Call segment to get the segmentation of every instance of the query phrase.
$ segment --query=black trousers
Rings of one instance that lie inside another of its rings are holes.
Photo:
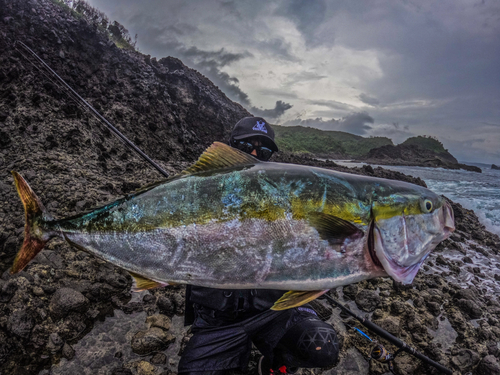
[[[253,342],[266,359],[267,363],[272,363],[272,368],[276,369],[284,365],[288,367],[326,367],[335,364],[338,358],[338,342],[336,334],[333,328],[319,319],[316,314],[311,308],[303,306],[297,308],[280,311],[267,310],[239,321],[232,323],[218,319],[208,310],[198,310],[192,328],[194,334],[187,345],[179,363],[178,374],[212,375],[221,374],[230,369],[243,369],[247,367]]]

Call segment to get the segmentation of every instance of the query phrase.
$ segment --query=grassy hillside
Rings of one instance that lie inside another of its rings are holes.
[[[298,126],[282,126],[274,125],[276,142],[281,150],[302,153],[310,153],[318,155],[327,155],[329,154],[338,156],[342,155],[348,157],[360,156],[367,153],[370,149],[386,145],[393,145],[392,141],[388,138],[382,137],[364,138],[360,136],[338,131],[324,131],[317,129]]]
[[[418,136],[416,137],[412,137],[403,142],[402,145],[416,145],[424,149],[426,149],[434,151],[439,153],[440,152],[445,152],[447,151],[444,147],[442,143],[438,140],[434,138],[427,136]]]

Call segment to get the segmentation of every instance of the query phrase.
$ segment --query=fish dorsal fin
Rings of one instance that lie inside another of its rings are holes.
[[[219,142],[215,142],[208,148],[204,152],[194,164],[182,172],[183,175],[192,174],[199,172],[208,171],[225,168],[260,163],[260,161],[252,156],[237,149],[233,148],[228,145]]]
[[[279,311],[288,309],[300,306],[309,302],[319,297],[325,293],[329,291],[329,289],[324,290],[308,291],[290,291],[286,293],[279,299],[275,303],[271,308],[271,310]]]
[[[327,240],[331,244],[342,244],[346,238],[350,238],[354,239],[363,237],[364,232],[351,223],[345,220],[335,216],[319,212],[311,212],[308,216],[309,224],[316,229],[323,240]]]
[[[130,275],[134,278],[132,289],[134,292],[138,292],[159,287],[163,287],[170,284],[166,283],[163,283],[148,279],[143,276],[133,272],[129,271]]]

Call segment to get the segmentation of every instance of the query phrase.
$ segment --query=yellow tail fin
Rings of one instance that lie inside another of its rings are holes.
[[[39,226],[40,222],[51,220],[39,198],[35,194],[21,175],[12,170],[17,191],[24,206],[25,212],[25,232],[24,241],[21,248],[16,256],[10,271],[13,274],[22,270],[43,248],[51,236],[44,235]]]

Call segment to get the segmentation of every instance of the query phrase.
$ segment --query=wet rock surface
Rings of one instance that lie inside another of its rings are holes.
[[[132,281],[128,273],[55,239],[20,273],[11,276],[8,270],[24,236],[24,212],[9,171],[16,170],[24,176],[50,212],[57,218],[67,217],[113,200],[162,177],[124,148],[122,144],[23,59],[13,46],[14,40],[21,40],[35,50],[73,87],[170,174],[178,173],[191,163],[214,140],[225,141],[235,121],[249,114],[240,106],[230,101],[207,79],[174,58],[156,60],[136,52],[120,50],[97,28],[50,1],[0,0],[0,176],[0,374],[171,374],[176,372],[180,353],[190,338],[188,329],[183,327],[184,287],[176,286],[135,294],[130,293]],[[329,292],[359,315],[368,317],[426,355],[459,373],[498,374],[500,330],[500,239],[487,231],[472,212],[453,202],[457,231],[433,252],[411,286],[398,285],[389,278],[379,278],[347,286]],[[375,337],[350,317],[321,299],[316,306],[317,312],[337,330],[342,347],[339,365],[330,369],[301,370],[303,374],[383,374],[389,372],[387,366],[366,359],[372,345],[351,327],[357,327]],[[278,153],[274,161],[313,165],[346,172],[406,181],[425,186],[424,181],[403,174],[369,166],[352,169],[298,155]],[[394,363],[399,374],[433,374],[430,368],[411,356],[402,353]],[[254,350],[246,373],[255,373],[259,353]],[[397,348],[380,339],[393,354]]]

